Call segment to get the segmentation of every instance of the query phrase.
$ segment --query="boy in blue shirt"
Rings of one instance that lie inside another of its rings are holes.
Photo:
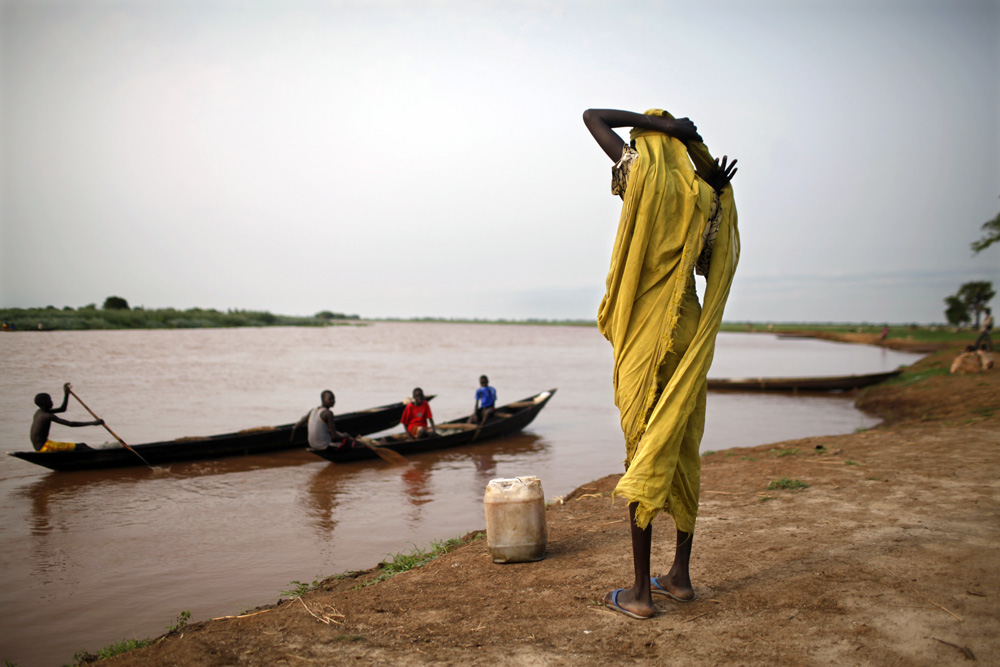
[[[476,401],[474,411],[475,415],[474,420],[481,426],[495,412],[496,392],[495,388],[489,385],[489,381],[486,375],[480,377],[480,386],[476,391],[475,397]]]

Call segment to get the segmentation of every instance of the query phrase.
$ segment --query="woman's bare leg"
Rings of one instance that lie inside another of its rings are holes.
[[[635,523],[635,514],[637,503],[630,503],[629,508],[634,571],[634,583],[632,588],[622,590],[617,599],[618,605],[635,613],[645,616],[653,616],[657,611],[653,604],[650,589],[651,524],[644,529],[639,529]],[[605,602],[611,602],[612,595],[610,592],[605,598]]]
[[[677,530],[677,534],[675,554],[673,565],[667,574],[657,578],[657,583],[677,598],[683,600],[692,600],[695,596],[690,579],[689,567],[693,538],[693,534]]]

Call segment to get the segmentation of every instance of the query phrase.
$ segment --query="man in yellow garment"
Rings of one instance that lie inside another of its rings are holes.
[[[675,117],[655,108],[642,114],[606,109],[584,111],[584,122],[605,153],[614,161],[612,191],[622,197],[623,205],[604,296],[598,315],[599,330],[613,345],[615,398],[626,443],[626,472],[613,492],[628,499],[635,580],[631,588],[613,590],[603,601],[610,608],[639,620],[656,614],[652,593],[684,602],[696,598],[688,571],[700,489],[700,443],[704,427],[708,369],[714,356],[715,341],[739,256],[739,238],[731,185],[736,162],[713,160],[691,120]],[[651,521],[662,510],[670,514],[677,526],[674,563],[666,575],[650,577]],[[704,303],[699,303],[694,284],[694,272],[706,277]],[[618,127],[632,127],[630,144],[626,144],[614,130]]]

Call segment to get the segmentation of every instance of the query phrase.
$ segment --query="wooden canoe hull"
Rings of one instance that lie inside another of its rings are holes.
[[[819,392],[844,391],[861,388],[877,384],[900,374],[900,370],[886,372],[858,375],[815,377],[779,377],[724,379],[707,379],[708,390],[771,391],[814,391]]]
[[[479,430],[468,422],[469,416],[437,425],[439,431],[446,434],[414,440],[407,439],[403,433],[374,440],[376,445],[396,451],[404,456],[469,444],[474,444],[517,433],[530,424],[555,393],[555,388],[525,399],[497,408],[494,416]],[[307,450],[331,462],[340,463],[376,458],[376,453],[361,444],[350,448],[339,449],[331,448],[323,451]]]
[[[187,438],[130,446],[151,465],[255,454],[290,449],[304,449],[307,445],[307,431],[305,427],[298,429],[294,442],[290,439],[293,423],[198,438]],[[33,451],[7,452],[12,456],[58,471],[67,471],[145,465],[136,455],[121,447],[102,449],[89,448],[84,444],[74,451],[44,453]],[[399,423],[405,404],[401,402],[336,416],[337,429],[345,432],[361,435],[373,433],[391,428]]]

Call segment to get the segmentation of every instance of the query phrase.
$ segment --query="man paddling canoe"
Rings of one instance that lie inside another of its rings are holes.
[[[76,443],[56,442],[48,439],[52,422],[71,427],[100,426],[104,424],[104,420],[98,419],[93,421],[79,422],[61,419],[55,415],[66,411],[71,387],[71,383],[64,383],[64,398],[60,407],[54,409],[51,397],[48,393],[38,393],[33,400],[39,409],[35,412],[30,433],[30,439],[35,450],[40,452],[69,451],[76,448]]]

